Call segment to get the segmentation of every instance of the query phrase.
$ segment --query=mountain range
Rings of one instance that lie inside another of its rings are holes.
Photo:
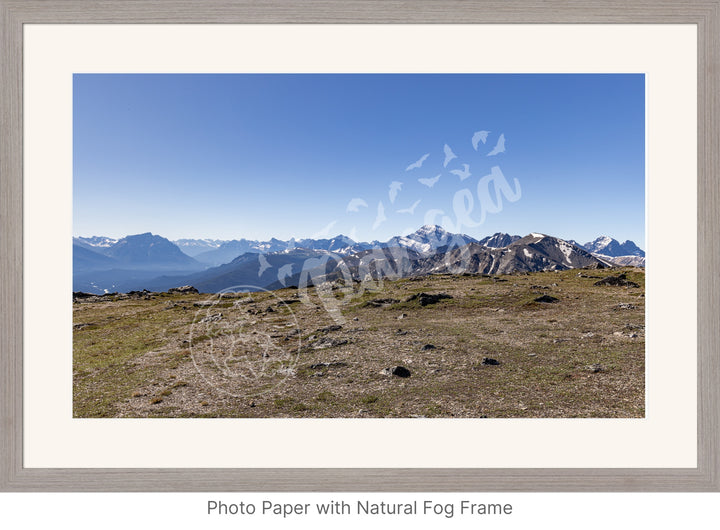
[[[226,240],[210,239],[181,239],[172,241],[181,251],[191,257],[194,257],[201,253],[214,250],[218,248],[223,244],[227,242]]]
[[[81,238],[74,238],[74,267],[80,266],[85,269],[110,268],[141,270],[165,270],[200,269],[205,268],[202,264],[181,251],[179,247],[163,237],[149,233],[130,235],[118,240],[103,237]],[[96,245],[90,242],[97,241]]]
[[[204,269],[206,266],[184,253],[174,244],[165,238],[149,233],[128,236],[117,240],[103,237],[81,238],[73,238],[73,290],[97,293],[116,290],[120,290],[121,285],[136,285],[163,274],[179,275]]]
[[[185,239],[172,242],[160,236],[149,233],[128,236],[117,240],[100,236],[73,238],[73,290],[97,293],[146,289],[160,291],[181,285],[193,285],[202,292],[215,292],[233,286],[243,285],[252,288],[274,288],[342,277],[360,280],[366,277],[398,277],[445,273],[469,273],[492,274],[620,265],[645,266],[644,252],[631,241],[620,242],[604,236],[583,245],[542,234],[534,233],[524,237],[500,233],[477,240],[467,235],[451,233],[438,226],[425,225],[411,234],[393,237],[385,242],[356,242],[343,234],[327,239],[301,239],[260,241],[243,239],[230,241]]]
[[[582,246],[587,250],[594,253],[613,257],[626,256],[636,256],[645,257],[645,252],[638,247],[634,242],[627,240],[621,244],[615,239],[605,236],[601,236],[591,242],[586,243]]]

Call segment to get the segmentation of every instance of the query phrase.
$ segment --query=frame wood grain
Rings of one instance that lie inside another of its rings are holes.
[[[148,0],[0,0],[0,491],[720,491],[720,274],[720,180],[718,176],[720,145],[720,0],[591,1],[535,0],[502,1],[452,0],[362,0],[289,2],[278,0]],[[97,469],[24,469],[22,451],[23,430],[22,375],[23,358],[22,327],[23,230],[22,221],[22,36],[25,23],[509,23],[627,23],[696,24],[698,29],[698,464],[696,469]]]

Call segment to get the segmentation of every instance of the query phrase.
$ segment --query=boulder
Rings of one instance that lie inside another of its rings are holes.
[[[319,369],[337,367],[346,367],[348,363],[341,361],[333,361],[329,362],[325,362],[317,363],[310,365],[310,369]]]
[[[534,299],[535,302],[544,303],[554,303],[560,301],[556,298],[552,296],[547,295],[543,295]]]
[[[322,349],[340,346],[348,343],[348,340],[344,339],[335,339],[325,338],[320,340],[313,345],[313,349]]]
[[[614,309],[619,310],[631,310],[636,309],[636,306],[632,304],[628,303],[620,303],[614,307]]]
[[[437,303],[442,300],[447,299],[452,299],[452,296],[444,293],[433,294],[423,293],[420,293],[412,295],[406,299],[406,302],[410,302],[416,300],[418,300],[421,306],[424,306]]]
[[[329,332],[338,331],[342,329],[342,325],[331,325],[326,327],[320,328],[316,331],[320,333],[325,333]]]
[[[186,286],[177,287],[168,289],[168,293],[191,294],[198,294],[199,292],[195,287],[188,285],[184,285]]]
[[[622,286],[638,288],[639,284],[627,280],[625,273],[614,276],[608,276],[594,283],[594,285],[599,286],[609,285],[612,286]]]
[[[398,377],[405,378],[412,376],[410,370],[402,366],[396,366],[391,369],[391,374]]]

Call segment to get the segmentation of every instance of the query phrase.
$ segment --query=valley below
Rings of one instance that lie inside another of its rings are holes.
[[[213,418],[640,418],[645,416],[645,273],[643,268],[626,267],[609,269],[582,268],[501,274],[435,273],[394,279],[355,281],[338,279],[315,286],[241,292],[198,293],[195,289],[99,294],[77,293],[73,305],[73,417],[80,418],[208,417]]]

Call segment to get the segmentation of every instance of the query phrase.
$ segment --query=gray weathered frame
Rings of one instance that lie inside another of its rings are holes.
[[[720,179],[717,175],[720,145],[720,0],[632,0],[628,1],[500,0],[308,0],[301,2],[267,0],[0,0],[0,475],[0,491],[602,491],[720,491],[720,274]],[[22,26],[27,23],[540,23],[696,24],[698,31],[698,467],[690,469],[27,469],[23,467],[22,452],[23,431],[22,374],[23,359],[22,326],[23,229],[22,224]]]

